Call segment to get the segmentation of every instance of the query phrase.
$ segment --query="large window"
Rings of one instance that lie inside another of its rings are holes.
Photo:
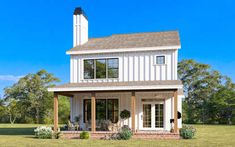
[[[84,60],[84,79],[94,79],[94,60]]]
[[[84,79],[99,79],[114,78],[118,78],[118,62],[118,58],[111,58],[109,59],[90,59],[84,60]]]
[[[96,69],[96,78],[98,79],[102,79],[106,78],[106,60],[104,59],[98,59],[100,60],[95,60],[96,62],[95,61],[96,65],[95,63],[96,67],[95,65]]]
[[[107,116],[106,115],[106,99],[97,99],[96,102],[96,120],[106,120]]]
[[[84,107],[83,112],[84,116],[83,114],[84,118],[84,122],[90,122],[91,120],[91,100],[89,99],[85,99],[84,102]]]
[[[107,61],[108,67],[108,78],[118,78],[118,59],[108,59],[108,63]]]
[[[108,109],[107,107],[108,114],[107,119],[111,121],[111,122],[115,122],[115,124],[118,120],[119,112],[118,106],[119,108],[118,103],[118,99],[108,99],[107,101],[107,105]]]
[[[114,123],[118,122],[119,112],[119,108],[118,99],[96,99],[96,120],[109,120]],[[84,99],[84,113],[83,111],[84,119],[84,123],[85,123],[91,120],[91,101],[90,99],[86,99],[85,101]]]

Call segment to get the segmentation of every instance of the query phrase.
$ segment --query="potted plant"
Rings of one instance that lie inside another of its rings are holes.
[[[74,121],[75,119],[75,129],[78,131],[80,129],[80,125],[81,115],[77,116],[76,115]]]
[[[124,121],[129,118],[130,118],[130,111],[125,109],[124,110],[120,112],[120,118]]]

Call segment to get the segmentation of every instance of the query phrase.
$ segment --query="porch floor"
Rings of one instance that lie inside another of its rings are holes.
[[[132,138],[137,139],[180,139],[180,137],[178,133],[173,133],[166,131],[138,131],[136,132],[135,132]],[[88,131],[90,134],[92,139],[100,139],[106,136],[106,135],[110,135],[118,132],[104,131],[100,131],[92,132]],[[80,137],[80,133],[83,131],[62,131],[63,135],[63,138],[68,139],[78,139]]]

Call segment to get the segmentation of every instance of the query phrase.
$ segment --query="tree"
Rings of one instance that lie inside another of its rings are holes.
[[[5,109],[6,111],[5,106],[4,100],[0,98],[0,122],[5,122]]]
[[[59,96],[59,100],[58,109],[59,107],[58,111],[59,119],[59,123],[66,124],[68,121],[68,119],[70,115],[70,99],[67,97],[63,96]]]
[[[9,117],[10,123],[13,124],[14,124],[15,120],[21,116],[20,107],[19,102],[18,104],[17,100],[13,99],[8,99],[8,103],[6,107],[6,110],[5,110],[7,114]]]
[[[185,97],[183,104],[183,110],[186,111],[186,121],[184,118],[184,122],[191,123],[215,123],[217,119],[214,118],[214,112],[215,108],[219,108],[220,105],[218,99],[225,99],[222,101],[227,101],[231,102],[233,100],[229,100],[232,96],[232,91],[228,89],[228,85],[232,85],[228,78],[223,76],[217,71],[213,70],[209,65],[205,64],[198,63],[193,60],[182,60],[178,65],[178,71],[179,77],[183,83],[184,87]],[[228,105],[222,105],[225,106],[222,110],[226,110],[226,114],[232,117],[231,114],[232,108]],[[220,119],[225,116],[220,115],[219,117]],[[230,96],[225,97],[225,93]],[[229,115],[227,113],[229,109]],[[232,103],[234,104],[234,100]],[[227,87],[226,85],[227,82]]]
[[[235,115],[234,113],[235,107],[235,84],[233,84],[230,78],[226,78],[226,81],[225,85],[220,88],[217,92],[213,94],[208,106],[212,110],[211,113],[212,121],[214,121],[225,124],[232,124],[232,121],[234,124],[234,120],[233,119]]]
[[[47,88],[54,86],[54,83],[59,81],[59,79],[54,77],[53,75],[49,73],[45,70],[40,70],[40,71],[34,74],[29,74],[22,78],[16,83],[11,87],[5,88],[5,100],[11,99],[15,99],[19,104],[21,107],[19,108],[22,114],[21,119],[22,122],[28,122],[32,123],[34,122],[39,123],[43,123],[44,119],[43,118],[49,113],[46,113],[49,108],[53,107],[53,95],[47,91]]]

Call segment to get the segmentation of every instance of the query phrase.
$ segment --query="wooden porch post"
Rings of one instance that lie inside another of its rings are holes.
[[[91,131],[94,132],[96,131],[96,99],[95,101],[96,97],[95,99],[95,94],[93,91],[91,94],[91,118],[92,116],[91,121]]]
[[[136,131],[135,126],[135,116],[136,104],[136,100],[135,93],[133,90],[131,98],[131,107],[132,111],[131,109],[132,115],[131,114],[132,121],[132,131],[135,132]]]
[[[178,116],[177,118],[178,112],[178,91],[177,89],[174,93],[174,133],[178,133]]]
[[[58,94],[54,93],[54,131],[58,131]]]

